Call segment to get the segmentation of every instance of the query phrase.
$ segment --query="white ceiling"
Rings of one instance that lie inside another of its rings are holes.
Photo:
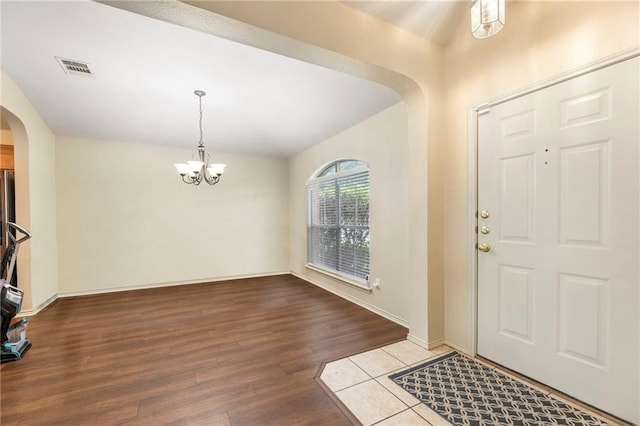
[[[14,79],[55,134],[69,136],[174,146],[195,147],[198,139],[198,100],[192,91],[199,89],[208,92],[203,99],[204,143],[209,150],[264,155],[288,156],[323,140],[400,101],[399,95],[388,88],[373,82],[185,28],[90,1],[0,1],[1,14],[1,68]],[[402,11],[412,14],[422,5],[433,11],[425,18],[438,21],[455,12],[457,3],[437,2],[442,8],[433,8],[434,2],[386,2],[358,2],[350,5],[382,15],[383,19],[401,21]],[[91,78],[66,74],[56,61],[55,57],[88,62],[96,77]],[[435,34],[419,34],[446,41],[447,32],[434,27]]]

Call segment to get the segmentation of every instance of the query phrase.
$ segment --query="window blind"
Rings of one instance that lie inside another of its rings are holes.
[[[320,268],[365,280],[369,273],[369,171],[360,167],[310,181],[307,186],[308,196],[308,263]]]

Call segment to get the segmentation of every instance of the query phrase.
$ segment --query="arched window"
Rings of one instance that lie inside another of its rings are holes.
[[[307,253],[308,265],[366,283],[369,273],[369,251],[370,247],[369,228],[369,168],[366,162],[351,159],[334,161],[322,169],[307,182],[308,201],[307,240]]]

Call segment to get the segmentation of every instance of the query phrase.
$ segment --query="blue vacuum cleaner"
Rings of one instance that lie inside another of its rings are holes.
[[[26,336],[27,317],[23,318],[11,325],[12,319],[20,312],[23,298],[24,292],[12,283],[19,247],[22,243],[31,238],[31,234],[23,228],[12,222],[7,222],[9,244],[2,256],[0,264],[0,285],[1,291],[0,295],[1,315],[1,363],[20,360],[32,345]],[[21,238],[17,238],[18,233],[24,234]]]

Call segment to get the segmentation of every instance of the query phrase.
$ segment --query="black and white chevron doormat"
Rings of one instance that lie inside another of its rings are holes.
[[[457,352],[452,352],[406,370],[390,375],[389,378],[452,424],[457,425],[602,425],[607,424],[587,413],[566,404]]]

